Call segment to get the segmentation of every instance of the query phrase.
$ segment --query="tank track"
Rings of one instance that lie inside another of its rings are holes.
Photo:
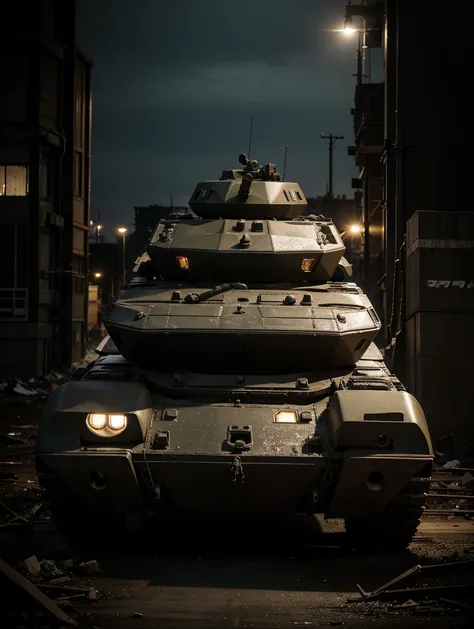
[[[56,476],[47,472],[38,472],[38,482],[41,488],[44,501],[49,504],[53,521],[63,536],[71,541],[78,542],[82,540],[88,543],[96,541],[102,545],[106,539],[111,540],[115,535],[119,534],[125,530],[125,519],[100,517],[96,514],[88,511],[87,506],[80,502]]]
[[[424,509],[427,494],[431,482],[429,477],[415,477],[385,509],[381,514],[371,517],[358,519],[354,518],[345,519],[345,527],[351,543],[357,547],[380,549],[384,548],[395,551],[405,550],[413,540],[418,528]]]

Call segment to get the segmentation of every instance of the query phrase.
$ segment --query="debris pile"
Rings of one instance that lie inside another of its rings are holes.
[[[425,511],[425,515],[433,515],[460,516],[470,520],[474,517],[474,469],[461,467],[459,460],[452,460],[440,467],[436,467],[432,473],[430,492],[428,496],[428,507]]]
[[[5,380],[0,380],[0,395],[6,396],[39,397],[47,397],[61,384],[66,381],[67,376],[53,371],[46,375],[44,379],[35,378],[31,378],[27,381],[17,378],[9,378]]]
[[[474,588],[474,581],[472,577],[474,565],[474,549],[470,549],[467,553],[471,558],[464,560],[426,565],[418,564],[414,566],[385,583],[371,592],[367,592],[357,583],[357,587],[361,597],[348,599],[347,603],[357,607],[369,614],[378,613],[382,610],[397,613],[405,612],[416,615],[438,616],[463,615],[474,616],[474,608],[470,602]],[[407,581],[412,583],[411,588],[406,585]]]
[[[57,621],[70,626],[77,626],[78,610],[74,608],[73,602],[81,601],[94,603],[102,597],[96,588],[76,585],[72,582],[80,575],[96,576],[103,574],[96,560],[80,563],[71,559],[64,561],[59,564],[53,560],[43,559],[39,561],[36,556],[31,556],[18,563],[15,568],[0,558],[0,581],[1,591],[10,594],[2,607],[1,615],[9,622],[23,625],[40,618],[54,617]]]

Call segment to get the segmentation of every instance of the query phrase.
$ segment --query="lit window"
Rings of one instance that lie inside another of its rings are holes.
[[[28,170],[27,166],[9,165],[2,165],[0,168],[0,196],[28,196]]]

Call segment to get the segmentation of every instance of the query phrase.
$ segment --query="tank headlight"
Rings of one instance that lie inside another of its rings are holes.
[[[189,261],[187,257],[178,256],[176,257],[176,261],[177,263],[179,268],[183,270],[189,270],[190,268]]]
[[[280,411],[275,414],[275,422],[278,423],[297,423],[298,419],[297,412],[295,411],[286,410],[284,411]]]
[[[88,414],[86,420],[86,424],[91,431],[98,436],[103,437],[113,437],[124,431],[127,425],[127,419],[126,415],[120,414],[97,414]]]
[[[108,415],[107,424],[110,429],[114,431],[123,431],[126,426],[127,421],[125,415],[115,414],[111,414],[113,415]]]
[[[106,427],[107,420],[107,416],[104,414],[89,414],[87,418],[87,422],[90,427],[94,430],[101,430]]]
[[[303,259],[301,265],[301,270],[306,273],[310,273],[313,269],[316,261],[315,259]]]

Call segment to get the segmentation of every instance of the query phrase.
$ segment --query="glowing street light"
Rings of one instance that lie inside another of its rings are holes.
[[[100,272],[96,272],[95,271],[94,276],[96,279],[100,279],[102,277],[102,273]]]
[[[349,230],[351,234],[360,234],[362,230],[360,225],[356,224],[354,224],[350,226]]]
[[[122,227],[118,227],[117,231],[122,237],[122,281],[125,286],[126,280],[126,272],[125,251],[126,243],[125,236],[128,230],[126,227],[120,226]]]
[[[342,30],[345,34],[350,36],[350,35],[354,34],[357,30],[354,26],[353,21],[351,16],[346,15],[344,22],[344,25]]]

